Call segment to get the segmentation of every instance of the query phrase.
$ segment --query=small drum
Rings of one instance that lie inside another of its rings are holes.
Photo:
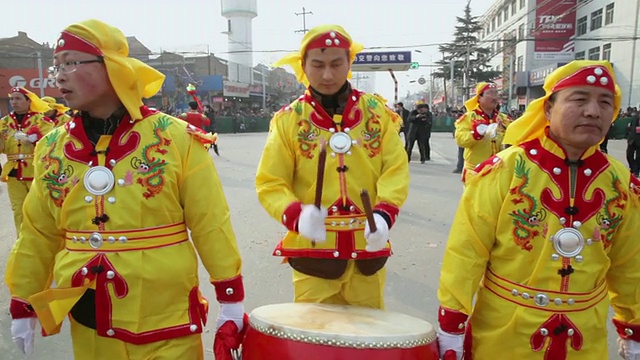
[[[307,303],[290,303],[263,306],[252,311],[249,318],[250,325],[243,343],[242,360],[347,360],[438,360],[436,334],[433,328],[428,322],[403,314],[368,308],[351,306]]]

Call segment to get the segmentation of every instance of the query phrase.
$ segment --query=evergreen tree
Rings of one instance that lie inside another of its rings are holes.
[[[450,65],[450,61],[454,61],[454,81],[463,84],[465,71],[468,73],[468,86],[473,86],[476,82],[489,81],[501,75],[500,72],[491,70],[489,64],[490,49],[480,46],[477,34],[482,30],[482,26],[479,21],[478,16],[471,16],[470,0],[465,7],[463,17],[456,17],[458,25],[455,26],[454,41],[440,46],[440,51],[445,54],[445,59],[438,61],[437,64],[443,66],[434,72],[434,76],[439,78],[450,79],[451,75]],[[469,67],[467,71],[467,55],[469,58]],[[468,89],[463,92],[468,94]]]

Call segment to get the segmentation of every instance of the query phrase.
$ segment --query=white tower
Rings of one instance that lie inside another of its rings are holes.
[[[252,32],[252,19],[257,16],[257,0],[221,0],[221,15],[228,19],[228,24],[227,29],[229,57],[228,68],[229,80],[242,83],[251,84],[253,79]]]

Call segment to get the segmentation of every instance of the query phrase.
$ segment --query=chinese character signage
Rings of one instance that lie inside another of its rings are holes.
[[[539,60],[568,61],[574,59],[575,44],[576,0],[561,0],[557,1],[541,0],[536,0],[536,28],[530,35],[535,39],[534,48],[534,58]]]
[[[411,64],[411,51],[403,51],[401,52],[362,52],[357,54],[353,65],[386,64]]]

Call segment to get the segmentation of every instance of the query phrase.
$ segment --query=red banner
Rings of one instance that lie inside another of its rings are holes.
[[[576,0],[536,0],[536,28],[531,34],[535,39],[534,59],[552,60],[556,61],[569,60],[573,60],[574,56],[575,42],[576,8]]]
[[[8,69],[4,68],[0,70],[0,98],[6,98],[8,93],[13,86],[22,86],[35,93],[36,95],[41,96],[40,87],[44,88],[44,96],[50,96],[59,98],[61,95],[55,84],[55,80],[49,79],[46,69],[42,69],[43,80],[40,80],[38,69]]]

